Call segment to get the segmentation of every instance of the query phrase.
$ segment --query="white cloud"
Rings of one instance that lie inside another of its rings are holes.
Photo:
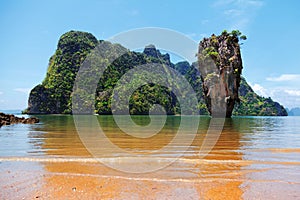
[[[29,88],[15,88],[14,91],[28,94],[29,93],[31,89]]]
[[[253,84],[255,85],[250,85],[255,92],[259,95],[265,97],[269,97],[270,95],[269,93],[268,95],[268,90],[263,87],[262,86],[258,84]]]
[[[287,89],[281,88],[271,88],[270,90],[272,99],[279,102],[284,105],[284,107],[292,108],[295,107],[300,107],[300,90],[296,90],[299,92],[294,93],[295,91]]]
[[[275,81],[277,82],[284,81],[296,81],[294,80],[300,81],[300,74],[283,74],[278,77],[269,77],[265,80],[271,81]]]
[[[290,87],[292,86],[283,86],[281,83],[281,86],[270,85],[267,87],[257,83],[253,84],[249,83],[249,84],[254,91],[256,93],[261,96],[266,97],[271,97],[274,101],[278,102],[284,106],[285,107],[289,108],[300,107],[300,86]]]
[[[270,82],[267,84],[270,84],[274,86],[272,88],[268,88],[268,91],[273,99],[280,102],[284,104],[285,107],[291,108],[296,107],[300,107],[300,74],[282,74],[279,76],[274,76],[266,78],[266,80]]]
[[[293,96],[300,97],[300,90],[284,90],[284,92],[291,96]]]
[[[0,91],[0,95],[2,95],[4,93]]]

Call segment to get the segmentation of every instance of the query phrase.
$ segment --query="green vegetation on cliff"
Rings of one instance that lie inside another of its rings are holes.
[[[26,112],[31,113],[45,113],[49,114],[60,113],[71,113],[71,95],[75,78],[81,64],[84,60],[91,49],[94,49],[99,42],[92,34],[83,32],[73,31],[64,34],[60,37],[55,54],[50,58],[47,73],[43,83],[39,85],[32,89],[28,102],[29,106]]]
[[[287,116],[288,114],[284,107],[278,103],[273,101],[271,98],[267,98],[257,95],[247,83],[245,79],[243,77],[241,80],[241,85],[239,90],[240,98],[240,103],[236,105],[234,110],[233,113],[234,115],[247,116]]]
[[[30,114],[39,113],[46,114],[63,113],[68,114],[72,112],[72,95],[74,82],[80,66],[83,62],[88,54],[99,44],[106,41],[99,41],[90,33],[75,31],[71,31],[62,35],[59,40],[56,52],[50,59],[46,77],[43,82],[35,87],[31,90],[28,102],[28,108],[24,111]],[[147,46],[143,52],[131,52],[120,45],[107,42],[111,49],[110,53],[113,57],[115,50],[120,49],[126,53],[114,61],[104,72],[99,82],[96,90],[95,113],[102,114],[111,114],[111,102],[113,89],[115,88],[118,80],[127,72],[134,67],[152,63],[159,63],[174,69],[183,74],[195,91],[199,102],[198,107],[201,114],[208,114],[208,112],[203,98],[202,83],[197,64],[190,65],[188,62],[180,62],[176,64],[171,63],[169,54],[162,54],[152,45]],[[163,106],[168,114],[180,114],[180,106],[176,97],[171,90],[162,86],[153,84],[147,84],[138,88],[130,97],[129,106],[131,114],[147,114],[153,104],[159,104]],[[243,78],[240,89],[240,95],[241,103],[235,106],[234,115],[286,115],[285,109],[277,103],[273,102],[270,98],[264,98],[256,95]],[[181,83],[174,83],[175,85]]]

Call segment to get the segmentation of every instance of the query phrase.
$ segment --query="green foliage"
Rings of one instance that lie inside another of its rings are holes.
[[[235,108],[232,115],[253,116],[287,116],[287,112],[286,111],[281,105],[269,98],[262,97],[256,94],[248,84],[244,78],[242,78],[241,81],[241,86],[239,90],[240,96],[240,103],[235,105]]]
[[[223,30],[221,34],[223,35],[227,35],[228,33],[228,31],[227,30]]]
[[[182,61],[184,62],[180,62],[176,63],[174,68],[181,74],[184,75],[186,75],[190,67],[190,64],[186,61]]]
[[[44,87],[44,86],[40,84],[33,88],[30,93],[29,104],[37,104],[33,110],[30,110],[30,114],[31,113],[39,113],[43,114],[50,113],[57,113],[55,109],[51,109],[57,107],[57,102],[53,95],[54,91],[53,89],[48,89]],[[29,110],[28,109],[23,112],[25,113],[26,111],[29,112]]]
[[[238,30],[232,30],[230,34],[231,35],[235,37],[238,37],[242,35],[242,33]]]
[[[229,35],[231,35],[231,36],[239,39],[240,40],[247,40],[247,39],[246,35],[244,35],[238,30],[234,30],[230,32]]]
[[[241,38],[239,39],[243,40],[247,40],[247,37],[244,35],[243,35],[239,37]]]
[[[204,49],[204,55],[210,56],[212,59],[217,59],[219,55],[219,53],[214,49],[216,48],[211,47],[207,47],[209,48]]]

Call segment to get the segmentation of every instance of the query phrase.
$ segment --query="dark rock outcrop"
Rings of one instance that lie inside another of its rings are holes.
[[[11,114],[5,114],[1,112],[0,113],[0,127],[6,125],[17,124],[15,123],[31,124],[38,123],[39,121],[39,119],[34,117],[27,118],[21,117],[21,118]]]
[[[243,68],[240,50],[238,34],[224,32],[219,36],[213,35],[209,38],[204,38],[199,45],[198,60],[199,68],[201,75],[204,97],[208,110],[213,117],[231,117],[235,102],[239,101],[239,96],[238,92],[240,87],[241,73]]]

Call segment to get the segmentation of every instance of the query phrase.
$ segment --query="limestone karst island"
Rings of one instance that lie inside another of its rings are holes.
[[[246,78],[242,76],[242,71],[243,67],[242,63],[240,47],[240,41],[247,38],[238,31],[234,31],[230,32],[224,31],[218,36],[213,34],[210,38],[205,38],[199,43],[198,62],[194,63],[182,62],[172,63],[169,54],[162,54],[154,45],[150,44],[146,46],[143,52],[136,52],[127,50],[119,44],[113,44],[109,43],[112,49],[121,48],[128,52],[114,61],[105,71],[99,82],[96,90],[95,107],[94,113],[99,114],[111,114],[111,97],[113,89],[118,81],[124,74],[135,66],[150,63],[159,63],[172,68],[180,72],[188,81],[193,88],[197,95],[198,101],[198,108],[201,115],[223,116],[230,117],[233,115],[268,116],[286,116],[287,113],[283,106],[269,98],[267,98],[257,95],[247,83]],[[99,44],[106,41],[99,40],[89,33],[78,31],[71,31],[62,35],[59,40],[56,51],[49,60],[49,65],[43,82],[35,87],[31,90],[28,102],[28,108],[23,112],[29,114],[72,114],[72,92],[75,79],[80,66],[90,52]],[[171,115],[180,114],[180,106],[174,95],[170,89],[158,85],[148,84],[139,88],[130,98],[130,114],[137,115],[148,114],[152,104],[161,104],[166,110],[167,114]],[[220,111],[224,111],[223,115]]]

